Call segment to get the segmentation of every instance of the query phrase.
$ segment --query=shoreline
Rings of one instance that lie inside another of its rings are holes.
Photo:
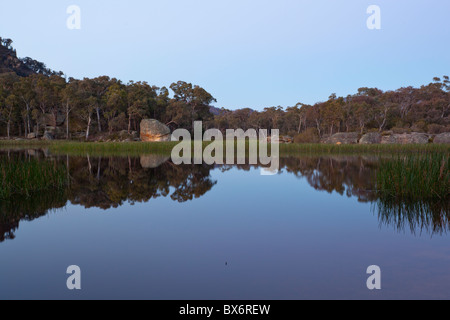
[[[54,154],[75,155],[115,155],[119,156],[124,155],[159,154],[170,155],[174,147],[181,142],[81,142],[58,140],[51,141],[35,140],[0,140],[0,151],[8,151],[30,149],[43,149],[49,151]],[[293,143],[279,145],[280,156],[289,156],[313,154],[414,154],[437,153],[450,153],[450,144],[374,144],[370,145],[352,144],[344,144],[340,145],[328,144],[302,144]],[[203,148],[204,148],[212,142],[203,142]],[[224,151],[227,149],[224,144]]]

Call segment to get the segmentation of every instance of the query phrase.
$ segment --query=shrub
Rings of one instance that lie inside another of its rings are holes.
[[[392,129],[393,133],[396,134],[401,134],[410,133],[413,131],[409,128],[403,128],[395,127],[393,128]]]
[[[442,125],[436,124],[430,124],[428,127],[428,133],[433,134],[438,134],[446,132],[446,127]]]
[[[318,131],[316,128],[309,128],[304,132],[299,134],[294,137],[294,143],[319,143],[320,141],[320,139]]]
[[[425,121],[421,120],[416,122],[415,122],[411,128],[413,132],[416,132],[423,133],[427,132],[427,125]]]

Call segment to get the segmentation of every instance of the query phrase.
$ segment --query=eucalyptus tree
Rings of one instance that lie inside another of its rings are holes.
[[[18,98],[14,90],[15,83],[20,79],[14,74],[8,74],[0,77],[0,121],[6,124],[6,134],[9,139],[11,135],[11,128],[12,124],[16,118],[19,103],[18,102]]]
[[[204,89],[197,85],[193,86],[191,83],[187,83],[183,81],[179,81],[171,84],[170,88],[174,93],[174,98],[169,102],[168,112],[171,116],[171,121],[176,122],[175,119],[179,122],[178,125],[192,129],[194,121],[200,120],[205,121],[211,119],[212,115],[210,112],[211,103],[218,101],[213,96]],[[185,115],[189,115],[186,120]]]
[[[160,88],[152,87],[146,82],[138,82],[136,83],[131,81],[126,87],[127,93],[127,103],[128,125],[128,132],[131,133],[131,126],[133,121],[136,129],[136,122],[140,122],[140,120],[144,118],[153,114],[157,104],[156,98],[157,96],[156,90]]]
[[[105,109],[103,113],[104,117],[107,121],[109,133],[112,133],[115,128],[120,128],[126,120],[127,104],[127,93],[126,86],[121,83],[120,81],[113,79],[104,96],[104,101]]]

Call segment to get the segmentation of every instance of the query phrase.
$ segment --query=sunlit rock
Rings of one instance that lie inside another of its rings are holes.
[[[141,121],[140,128],[140,137],[141,141],[146,142],[159,142],[170,141],[171,137],[171,132],[169,127],[158,121],[153,119],[145,119]]]

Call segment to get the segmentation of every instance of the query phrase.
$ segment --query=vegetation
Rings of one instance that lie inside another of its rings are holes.
[[[388,130],[395,132],[425,132],[436,134],[450,131],[450,80],[448,76],[433,79],[433,83],[417,88],[409,87],[384,92],[376,88],[360,88],[356,94],[340,97],[332,94],[327,101],[309,105],[301,103],[288,107],[269,107],[260,112],[247,108],[232,111],[224,108],[220,109],[211,106],[217,100],[203,88],[183,81],[174,82],[169,88],[151,85],[145,82],[135,82],[123,83],[119,80],[103,76],[91,79],[87,78],[80,80],[70,78],[66,80],[61,72],[52,72],[45,65],[30,58],[18,59],[9,39],[0,39],[0,136],[26,136],[30,133],[37,133],[39,137],[47,130],[61,129],[56,138],[82,138],[89,140],[92,135],[120,131],[139,131],[140,119],[153,118],[169,125],[172,129],[181,128],[192,130],[194,120],[203,120],[205,128],[216,128],[223,131],[228,128],[257,129],[279,129],[281,133],[295,136],[298,143],[313,143],[325,136],[340,132],[382,132]],[[12,66],[23,66],[20,70]]]
[[[408,201],[412,200],[416,201],[423,200],[448,200],[450,191],[450,161],[449,154],[430,153],[423,155],[411,155],[403,156],[387,161],[381,161],[377,176],[377,189],[380,197],[389,199],[404,200]]]
[[[66,168],[62,165],[55,165],[55,163],[45,162],[41,162],[37,160],[21,161],[10,161],[2,157],[0,160],[0,199],[8,199],[13,196],[19,195],[29,197],[32,193],[36,192],[63,188],[66,184],[67,175]]]
[[[46,149],[54,154],[73,155],[78,155],[85,156],[86,154],[104,156],[108,155],[113,156],[139,156],[143,154],[163,154],[170,157],[173,147],[180,142],[158,142],[154,143],[134,142],[92,142],[86,143],[82,142],[29,140],[20,141],[10,140],[0,140],[0,150]],[[381,154],[385,155],[396,154],[410,154],[445,153],[450,154],[450,145],[441,145],[437,144],[419,145],[412,144],[408,145],[343,145],[321,144],[280,144],[280,156],[288,156],[314,154]],[[203,142],[204,149],[210,142]],[[248,141],[245,147],[248,153]],[[226,145],[224,145],[224,154],[226,150]]]
[[[442,234],[450,230],[450,209],[448,200],[429,200],[425,201],[421,200],[413,201],[400,201],[393,199],[379,198],[374,209],[378,211],[378,215],[380,223],[388,226],[392,226],[398,231],[405,232],[408,227],[412,234],[421,233],[424,231],[430,234]]]

